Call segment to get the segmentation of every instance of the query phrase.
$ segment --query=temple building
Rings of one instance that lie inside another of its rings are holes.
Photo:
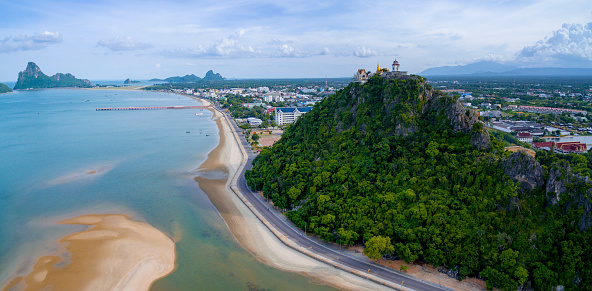
[[[408,75],[408,71],[399,71],[399,66],[400,66],[399,62],[395,59],[392,65],[392,70],[390,71],[386,68],[381,68],[377,62],[377,68],[375,73],[368,72],[364,69],[359,69],[355,75],[355,81],[357,82],[364,83],[371,77],[375,75],[379,75],[387,77],[404,76]]]

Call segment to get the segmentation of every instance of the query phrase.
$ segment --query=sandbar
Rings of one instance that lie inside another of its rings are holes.
[[[58,241],[60,249],[57,253],[42,256],[38,259],[28,274],[14,274],[8,278],[0,286],[4,290],[148,290],[155,281],[171,273],[175,267],[175,244],[169,237],[155,228],[144,222],[132,220],[129,215],[117,214],[105,214],[101,215],[84,215],[57,222],[61,224],[84,225],[89,228],[62,238]]]

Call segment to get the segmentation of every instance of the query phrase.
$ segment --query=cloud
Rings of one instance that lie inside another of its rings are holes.
[[[163,51],[159,54],[169,57],[202,58],[236,58],[253,57],[258,55],[259,51],[255,50],[252,46],[244,43],[242,39],[246,32],[244,29],[240,29],[232,34],[207,47],[199,46],[195,49],[179,49]]]
[[[133,41],[130,36],[126,37],[120,37],[118,36],[112,39],[102,39],[96,44],[109,49],[116,52],[123,51],[133,51],[149,49],[153,47],[150,43],[137,42]]]
[[[369,57],[373,57],[378,55],[375,51],[365,47],[366,46],[361,46],[363,47],[356,47],[353,51],[353,55],[357,57],[365,58]]]
[[[527,63],[537,63],[541,66],[588,66],[592,65],[592,22],[585,25],[575,24],[563,24],[562,28],[554,32],[552,36],[543,39],[530,46],[526,46],[516,54],[517,61]]]
[[[52,44],[56,44],[63,41],[61,34],[58,32],[54,32],[44,31],[44,32],[35,34],[31,36],[26,35],[12,36],[7,37],[0,41],[0,53],[5,53],[10,52],[30,50],[38,50],[43,49],[47,47]]]

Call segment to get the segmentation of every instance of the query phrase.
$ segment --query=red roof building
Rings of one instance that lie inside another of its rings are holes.
[[[554,148],[555,147],[555,143],[552,141],[550,142],[537,142],[533,143],[534,147],[540,149],[550,150]]]
[[[587,145],[578,141],[573,141],[575,142],[560,142],[556,143],[556,149],[561,152],[570,153],[570,152],[577,153],[582,153],[587,151]]]
[[[533,138],[530,132],[518,132],[516,137],[520,142],[524,142],[531,143],[533,142]]]

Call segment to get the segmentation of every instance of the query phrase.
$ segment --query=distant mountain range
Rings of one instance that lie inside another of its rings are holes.
[[[14,87],[14,90],[49,88],[64,87],[91,87],[92,85],[90,81],[85,79],[78,79],[71,74],[67,73],[67,74],[58,73],[50,77],[44,74],[34,62],[29,62],[25,70],[20,72],[18,76],[18,80]]]
[[[430,68],[423,71],[418,75],[425,76],[458,76],[462,75],[485,76],[592,76],[592,68],[538,68],[520,68],[516,66],[500,64],[495,62],[482,61],[465,65],[453,66],[446,66]]]
[[[158,82],[160,81],[172,83],[193,83],[201,81],[210,82],[216,82],[223,81],[226,79],[219,74],[220,73],[215,73],[211,70],[209,70],[206,74],[203,79],[198,77],[197,76],[193,74],[189,75],[181,76],[170,77],[165,79],[152,79],[148,81],[154,82]]]

